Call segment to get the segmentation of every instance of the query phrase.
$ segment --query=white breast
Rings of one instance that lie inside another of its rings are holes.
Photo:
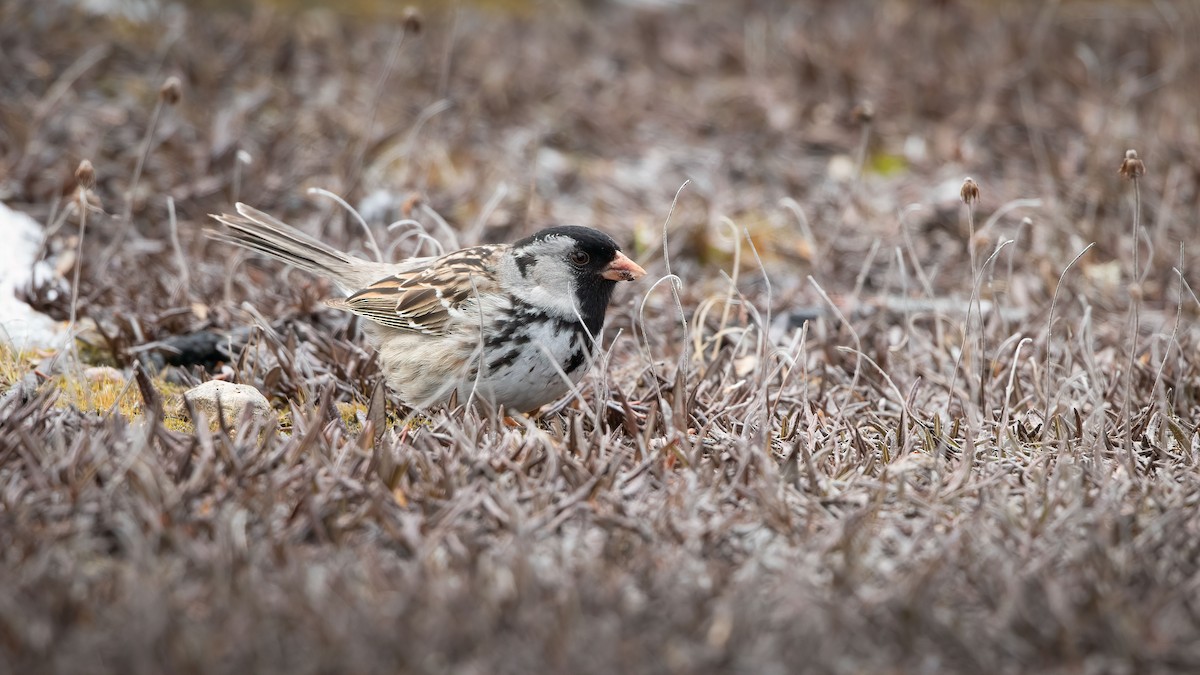
[[[580,332],[573,330],[561,330],[560,324],[537,323],[528,325],[517,331],[509,344],[498,349],[490,349],[485,356],[487,367],[481,377],[477,394],[513,412],[527,412],[563,396],[583,377],[590,365],[589,351]],[[463,383],[469,394],[471,384]]]

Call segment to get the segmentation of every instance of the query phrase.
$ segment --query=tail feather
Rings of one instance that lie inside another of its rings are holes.
[[[240,202],[235,205],[239,215],[223,214],[210,215],[228,229],[221,231],[207,231],[210,237],[246,248],[279,260],[298,268],[329,279],[339,286],[343,292],[349,294],[391,273],[393,265],[372,262],[346,254],[286,224],[270,215]]]

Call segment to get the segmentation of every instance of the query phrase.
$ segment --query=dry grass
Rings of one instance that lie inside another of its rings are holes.
[[[422,31],[399,42],[401,16],[373,22],[324,12],[168,10],[144,23],[100,18],[20,0],[0,5],[0,199],[56,223],[83,158],[96,167],[77,304],[87,360],[120,366],[133,402],[110,414],[60,360],[0,351],[0,378],[7,389],[36,367],[50,379],[0,403],[0,661],[16,672],[512,672],[1182,672],[1200,670],[1200,342],[1196,236],[1200,206],[1200,59],[1194,46],[1200,15],[1194,2],[938,3],[701,3],[662,10],[551,4],[539,15],[479,9],[427,13]],[[408,255],[418,243],[383,224],[410,216],[448,245],[442,217],[461,243],[506,240],[553,220],[601,227],[626,243],[646,269],[679,277],[619,295],[606,334],[612,350],[583,395],[515,427],[457,412],[409,423],[371,403],[379,371],[354,322],[320,305],[329,288],[269,264],[244,261],[202,235],[206,215],[244,199],[344,246],[368,249],[361,227],[328,200],[302,198],[315,185],[357,203],[391,189],[390,212],[365,209],[386,256]],[[208,367],[263,390],[284,416],[282,432],[210,432],[182,423],[177,391],[207,376],[199,366],[171,365],[137,385],[132,367],[176,338],[209,331],[226,352]],[[47,256],[64,257],[78,245],[76,217],[48,237]],[[1117,174],[1128,147],[1146,163],[1136,188]],[[70,299],[30,291],[31,302],[66,320]],[[184,84],[178,104],[157,106],[160,85],[173,74]],[[968,174],[982,190],[969,215],[957,192]],[[1134,265],[1135,209],[1142,235]]]

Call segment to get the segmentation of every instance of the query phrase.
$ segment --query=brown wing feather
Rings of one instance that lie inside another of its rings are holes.
[[[327,301],[330,306],[353,312],[377,323],[397,329],[433,335],[444,335],[453,309],[459,308],[475,295],[496,292],[498,288],[495,275],[495,266],[507,247],[501,244],[464,249],[436,259],[429,265],[386,277],[346,298]]]

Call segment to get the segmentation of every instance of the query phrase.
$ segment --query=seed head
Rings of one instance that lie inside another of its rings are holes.
[[[169,76],[161,87],[159,92],[159,96],[162,101],[169,105],[174,105],[178,103],[181,98],[182,88],[182,84],[179,78],[175,76]]]
[[[411,192],[401,205],[401,212],[406,218],[411,217],[413,211],[419,207],[424,202],[421,193],[417,192]]]
[[[980,191],[978,186],[971,177],[965,177],[960,193],[960,198],[966,205],[971,205],[979,201],[980,197]]]
[[[419,34],[423,26],[423,20],[419,11],[416,7],[410,6],[404,10],[403,17],[403,25],[405,32],[413,34]]]
[[[863,100],[856,105],[851,111],[851,118],[855,123],[862,124],[868,124],[873,120],[875,113],[873,105],[870,100]]]
[[[1119,170],[1120,176],[1127,180],[1135,180],[1145,174],[1145,167],[1143,162],[1139,159],[1135,150],[1130,149],[1125,152],[1125,158],[1122,163]]]
[[[90,190],[95,186],[96,180],[95,171],[92,164],[89,160],[85,159],[80,162],[75,172],[75,178],[80,189],[85,190]]]

